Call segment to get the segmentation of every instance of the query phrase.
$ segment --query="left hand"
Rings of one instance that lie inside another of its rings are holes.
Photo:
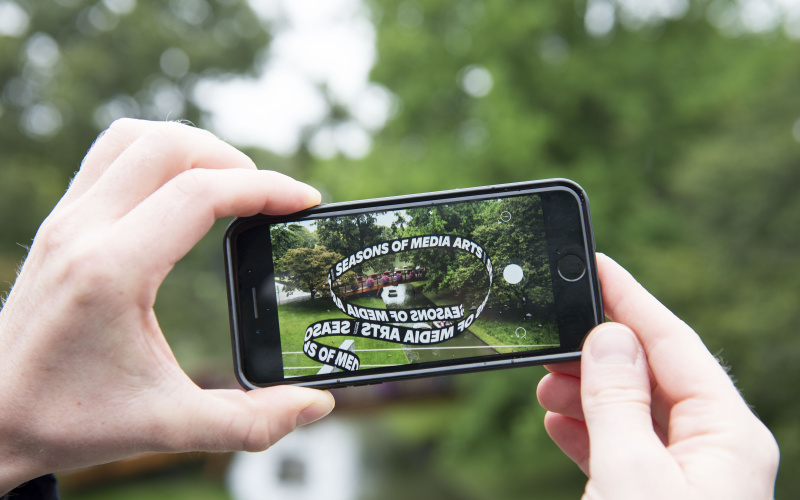
[[[122,120],[114,123],[94,144],[69,189],[39,230],[26,261],[0,315],[0,496],[24,481],[45,473],[110,461],[145,451],[187,451],[264,450],[296,427],[327,415],[335,403],[329,393],[296,387],[277,387],[252,391],[199,389],[180,368],[159,327],[153,308],[158,288],[175,263],[197,243],[217,218],[262,213],[285,214],[320,203],[317,190],[276,172],[259,171],[245,155],[205,131],[178,124]]]

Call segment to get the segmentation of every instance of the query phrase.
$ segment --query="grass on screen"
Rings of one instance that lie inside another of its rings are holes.
[[[284,367],[310,367],[306,370],[286,370],[286,376],[314,375],[323,365],[310,359],[302,352],[305,332],[308,326],[318,321],[329,319],[343,319],[350,318],[340,311],[328,298],[319,298],[311,300],[307,300],[282,304],[278,309]],[[340,335],[342,336],[321,337],[316,339],[319,344],[338,347],[346,339],[355,339],[356,353],[359,357],[361,366],[370,365],[387,365],[408,364],[408,359],[400,344],[365,338],[359,335]],[[353,299],[349,301],[360,306],[385,309],[385,305],[382,299],[376,296]],[[361,352],[365,349],[393,349],[386,351],[375,351]]]

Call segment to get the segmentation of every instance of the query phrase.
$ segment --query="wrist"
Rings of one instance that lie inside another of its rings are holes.
[[[4,433],[0,432],[0,440],[2,443],[0,446],[0,468],[0,497],[2,497],[19,486],[41,475],[40,473],[35,473],[29,466],[29,460],[12,450],[10,451],[6,445],[8,436]]]
[[[22,484],[43,474],[36,472],[35,461],[30,451],[32,449],[31,442],[26,432],[24,422],[15,417],[21,413],[16,411],[15,404],[6,397],[0,397],[0,497],[1,497]],[[0,393],[4,396],[10,395],[8,391],[0,383]]]
[[[30,398],[24,395],[25,390],[15,362],[20,356],[14,348],[15,344],[8,328],[9,319],[8,311],[4,308],[0,313],[0,341],[5,348],[0,358],[0,420],[0,497],[26,482],[43,474],[44,472],[37,473],[36,467],[34,438],[28,433],[35,418],[30,409]]]

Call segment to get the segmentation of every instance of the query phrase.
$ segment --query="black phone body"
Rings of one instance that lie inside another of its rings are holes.
[[[604,320],[588,199],[582,188],[570,180],[554,179],[323,205],[286,216],[258,216],[236,219],[228,228],[224,240],[233,349],[237,379],[247,389],[288,383],[323,388],[370,384],[400,379],[576,360],[587,332]]]

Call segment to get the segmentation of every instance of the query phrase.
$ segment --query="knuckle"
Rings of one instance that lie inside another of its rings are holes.
[[[74,223],[75,219],[73,207],[68,206],[53,212],[42,222],[35,236],[33,243],[33,249],[48,257],[59,256],[74,241],[79,230]]]
[[[109,131],[122,131],[130,129],[138,121],[132,118],[124,117],[114,120],[108,128]]]
[[[163,123],[165,131],[171,134],[179,134],[187,138],[194,137],[205,141],[210,140],[218,141],[219,140],[217,136],[211,132],[205,129],[199,128],[190,122],[186,121],[168,121]]]
[[[199,198],[205,198],[210,194],[207,171],[199,169],[190,169],[182,172],[170,181],[177,194],[189,202]]]
[[[272,444],[271,435],[269,422],[264,418],[253,412],[245,421],[241,423],[242,438],[239,446],[241,450],[249,452],[257,452],[267,450]]]
[[[584,409],[587,413],[593,413],[598,411],[602,411],[608,408],[617,407],[622,405],[642,411],[650,413],[651,409],[651,397],[649,393],[638,388],[630,387],[606,387],[596,390],[591,394],[587,404]]]
[[[107,137],[113,138],[122,137],[127,137],[133,133],[137,132],[140,127],[138,127],[139,121],[131,118],[118,118],[112,122],[106,130],[102,132],[98,140]]]
[[[248,434],[242,445],[242,450],[249,452],[259,452],[268,449],[272,444],[268,432],[265,430],[263,425],[255,424]]]
[[[68,279],[64,280],[77,290],[78,295],[85,295],[89,292],[97,290],[103,284],[113,281],[109,267],[105,261],[104,252],[100,251],[92,245],[84,244],[72,246],[65,259],[64,274]]]
[[[120,297],[126,295],[126,291],[119,286],[120,277],[115,264],[104,247],[103,241],[95,238],[82,238],[67,245],[62,246],[57,254],[52,254],[55,268],[53,274],[55,281],[65,293],[65,297],[69,299],[74,307],[79,309],[96,306],[100,302],[108,305]]]
[[[74,221],[71,207],[67,207],[59,213],[52,213],[41,225],[33,242],[26,264],[36,269],[41,281],[46,281],[50,289],[57,290],[60,297],[69,301],[74,306],[80,306],[97,299],[98,294],[105,293],[115,281],[111,275],[113,270],[102,235],[82,230]]]

